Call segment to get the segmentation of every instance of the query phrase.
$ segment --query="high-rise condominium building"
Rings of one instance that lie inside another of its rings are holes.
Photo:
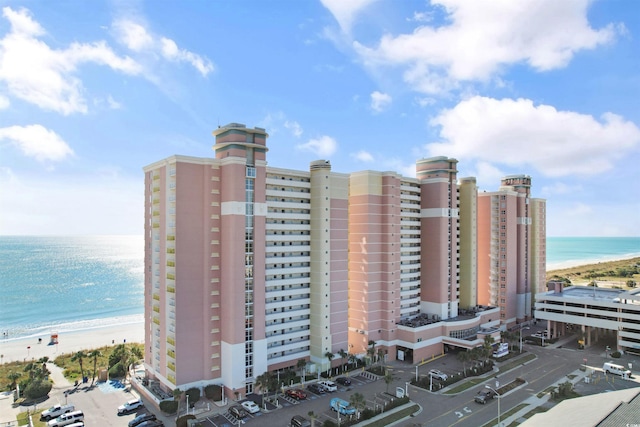
[[[484,281],[481,258],[493,253],[493,245],[483,246],[484,229],[494,224],[481,222],[483,205],[473,178],[457,179],[457,160],[439,156],[417,161],[417,178],[406,178],[392,172],[365,171],[348,174],[332,172],[329,161],[313,161],[307,171],[267,167],[267,131],[234,123],[215,129],[215,158],[170,157],[145,167],[145,361],[147,376],[169,391],[213,383],[222,385],[228,396],[253,392],[256,378],[264,372],[294,367],[303,359],[312,370],[326,370],[330,364],[344,363],[344,354],[364,356],[372,345],[388,359],[412,362],[443,353],[449,347],[472,348],[482,343],[487,334],[499,339],[500,325],[529,317],[532,281],[540,279],[532,270],[544,272],[544,224],[532,233],[532,219],[545,223],[543,202],[533,216],[528,212],[530,178],[505,178],[496,204],[502,195],[512,196],[514,228],[505,229],[505,240],[512,241],[519,260],[507,282],[513,290],[513,301],[501,303],[496,285]],[[529,245],[538,240],[535,258]]]

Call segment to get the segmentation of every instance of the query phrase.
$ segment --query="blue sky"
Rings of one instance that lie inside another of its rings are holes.
[[[532,177],[532,196],[547,199],[548,236],[639,236],[640,227],[640,2],[632,0],[572,1],[542,0],[498,1],[473,0],[403,1],[391,0],[251,1],[0,1],[0,234],[143,234],[143,166],[174,154],[212,158],[213,129],[231,122],[267,128],[270,166],[306,170],[312,160],[329,159],[334,171],[347,173],[366,169],[398,172],[413,177],[416,159],[440,155],[458,158],[459,177],[476,176],[481,190],[497,191],[501,176],[526,173]]]

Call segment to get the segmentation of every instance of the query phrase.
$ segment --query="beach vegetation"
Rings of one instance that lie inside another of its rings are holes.
[[[50,391],[52,387],[52,383],[49,381],[42,378],[35,378],[29,382],[24,390],[24,396],[29,400],[37,400],[41,398],[46,397]]]
[[[122,359],[120,356],[123,351],[121,347],[125,346],[131,348],[131,353],[142,355],[142,344],[136,343],[127,343],[114,346],[104,346],[97,349],[86,349],[84,359],[91,360],[93,357],[94,366],[99,367],[107,367],[110,377],[117,378],[123,378],[126,372],[125,364],[112,369],[115,364],[119,363]],[[63,369],[65,377],[71,381],[82,379],[82,375],[79,369],[79,363],[71,360],[74,355],[66,354],[62,354],[53,361],[56,365]],[[129,363],[135,363],[138,359],[134,357]],[[100,354],[92,355],[95,350],[99,350]]]

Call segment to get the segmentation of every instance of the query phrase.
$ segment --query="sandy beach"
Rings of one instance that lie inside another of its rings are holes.
[[[36,360],[45,356],[54,359],[62,354],[74,353],[80,350],[85,350],[127,342],[144,343],[144,323],[130,323],[119,325],[106,326],[58,333],[58,344],[52,344],[50,334],[13,339],[0,339],[0,352],[2,363],[17,361]]]

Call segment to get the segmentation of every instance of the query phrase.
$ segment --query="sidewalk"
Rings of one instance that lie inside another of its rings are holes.
[[[523,401],[527,406],[506,418],[501,420],[501,425],[509,425],[523,417],[528,413],[536,408],[545,404],[551,398],[551,393],[545,393],[541,398],[535,395],[528,398]],[[576,370],[569,375],[572,376],[576,376],[569,380],[566,376],[551,385],[551,387],[557,387],[561,384],[569,381],[574,385],[581,381],[583,381],[585,377],[589,375],[587,371]]]

